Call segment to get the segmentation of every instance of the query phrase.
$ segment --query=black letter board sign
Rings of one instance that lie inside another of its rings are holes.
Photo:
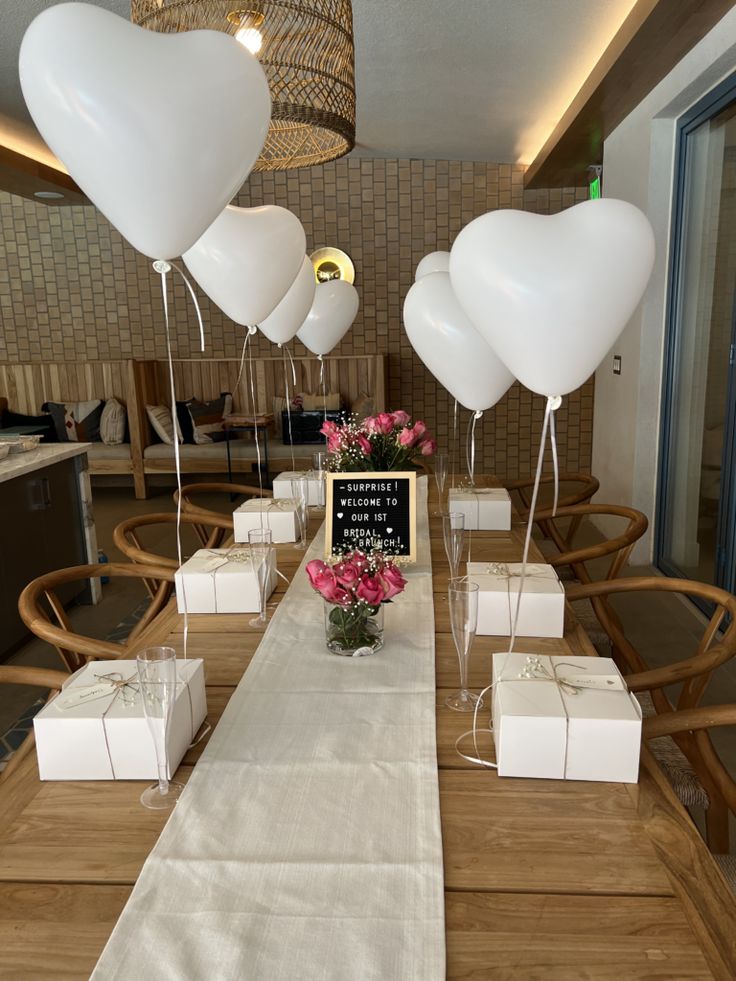
[[[326,473],[326,556],[332,555],[335,549],[341,551],[357,548],[368,551],[374,548],[405,557],[411,561],[416,561],[416,472],[388,471],[384,472]]]

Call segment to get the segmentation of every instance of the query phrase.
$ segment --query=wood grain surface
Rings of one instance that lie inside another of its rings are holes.
[[[470,717],[445,709],[444,697],[459,681],[444,593],[448,572],[438,522],[431,520],[436,619],[437,743],[445,871],[448,978],[469,981],[543,978],[547,981],[646,979],[731,979],[736,976],[735,903],[698,833],[645,750],[639,785],[508,779],[464,761],[455,751],[455,740],[470,728]],[[33,753],[0,793],[0,978],[87,978],[165,821],[139,804],[141,782],[40,783]],[[248,625],[248,616],[190,616],[188,654],[205,659],[210,724],[215,725],[259,644],[260,633]],[[472,534],[473,559],[519,561],[524,531],[518,524],[510,534]],[[170,604],[139,638],[138,645],[172,643],[181,650],[183,622]],[[504,638],[477,637],[471,657],[470,685],[477,690],[490,682],[490,652],[504,649]],[[534,651],[595,653],[571,617],[565,640],[534,640]],[[304,553],[277,545],[279,569],[291,579]],[[176,778],[185,782],[208,740],[189,750]],[[489,735],[483,747],[492,754]]]

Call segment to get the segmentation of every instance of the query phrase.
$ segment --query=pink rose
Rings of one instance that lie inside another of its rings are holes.
[[[406,427],[410,420],[409,414],[402,410],[398,410],[391,413],[395,426],[399,426]]]
[[[334,453],[339,451],[342,447],[342,437],[338,432],[329,436],[327,440],[327,449],[329,453]]]
[[[320,433],[328,437],[332,436],[338,431],[338,427],[335,423],[331,421],[325,420],[320,430]]]
[[[419,444],[419,448],[423,456],[428,456],[434,454],[436,450],[437,446],[436,441],[432,439],[427,439]]]
[[[420,438],[427,432],[427,428],[424,422],[420,421],[416,421],[414,424],[413,429],[415,437]]]
[[[356,590],[356,596],[372,606],[377,606],[384,598],[384,590],[380,581],[375,577],[364,575],[361,579]]]
[[[312,586],[326,601],[340,605],[348,605],[351,600],[350,594],[339,584],[333,570],[320,560],[313,560],[305,567]]]
[[[381,434],[388,435],[393,431],[394,425],[394,421],[392,415],[388,413],[382,412],[375,417],[375,421],[377,429]]]
[[[339,584],[345,587],[350,588],[357,584],[360,578],[361,572],[357,566],[349,561],[343,561],[333,566],[333,571]]]
[[[377,421],[375,417],[366,417],[362,423],[362,427],[365,431],[369,433],[378,432]]]
[[[415,439],[415,435],[412,429],[404,427],[399,433],[397,439],[399,445],[408,448],[414,445]]]
[[[333,579],[332,583],[328,584],[325,589],[320,590],[322,597],[328,602],[340,606],[350,606],[353,600],[352,594],[342,587]]]
[[[306,564],[305,570],[312,586],[315,587],[315,580],[329,570],[328,566],[321,560],[315,559]]]
[[[366,437],[361,434],[357,436],[356,442],[365,456],[370,456],[372,449],[370,441]]]
[[[384,590],[384,599],[389,600],[404,591],[406,585],[406,581],[396,565],[391,564],[386,566],[381,572],[380,577]]]

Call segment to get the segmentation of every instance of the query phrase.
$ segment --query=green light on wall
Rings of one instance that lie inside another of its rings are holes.
[[[589,180],[589,200],[601,199],[602,194],[601,182],[602,174],[602,165],[591,165],[587,168]]]

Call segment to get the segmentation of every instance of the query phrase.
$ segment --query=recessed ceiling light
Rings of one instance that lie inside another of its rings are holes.
[[[34,192],[34,196],[41,199],[53,200],[62,199],[66,196],[63,193],[54,191],[48,191],[42,190]]]

